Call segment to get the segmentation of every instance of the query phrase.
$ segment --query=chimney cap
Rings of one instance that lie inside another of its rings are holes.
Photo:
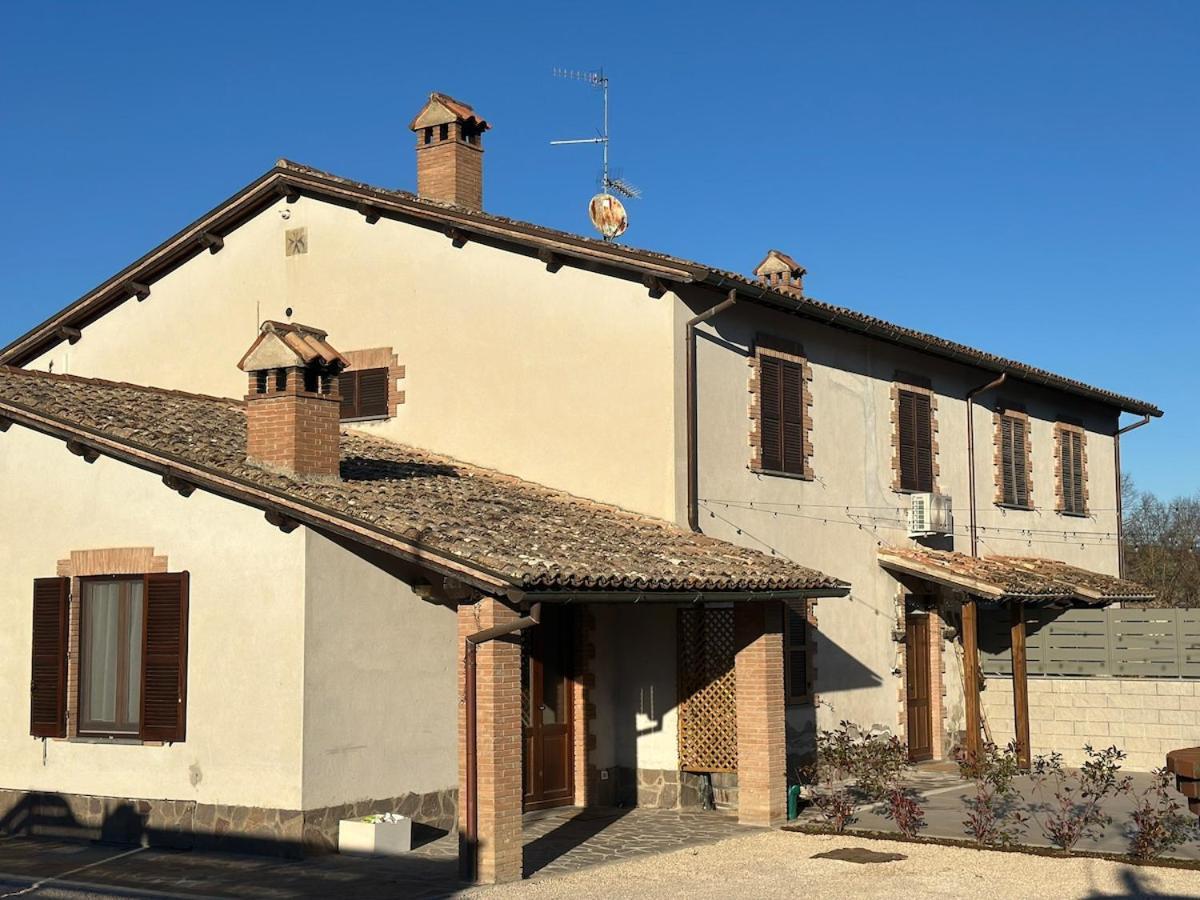
[[[410,130],[417,131],[422,128],[458,122],[469,125],[475,132],[482,133],[490,128],[490,124],[476,113],[470,105],[439,92],[431,92],[426,104],[410,123]]]
[[[290,367],[306,367],[313,366],[336,372],[348,367],[349,361],[327,342],[327,332],[313,327],[296,323],[285,323],[269,320],[261,324],[259,334],[238,364],[240,370],[247,372]]]
[[[800,277],[806,274],[806,269],[789,255],[777,249],[771,249],[760,263],[753,270],[754,274],[760,278],[768,275],[786,273],[794,277]]]

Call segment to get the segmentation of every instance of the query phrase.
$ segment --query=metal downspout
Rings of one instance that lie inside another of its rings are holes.
[[[700,532],[698,504],[698,425],[696,369],[696,329],[699,324],[712,318],[737,303],[736,289],[731,289],[726,299],[688,320],[685,333],[686,351],[686,367],[687,471],[687,504],[688,526],[694,532]]]
[[[976,489],[975,480],[976,476],[973,405],[975,396],[988,390],[1001,386],[1007,379],[1006,371],[997,378],[968,392],[966,396],[967,412],[968,455],[969,519],[970,553],[972,557],[978,556],[976,497]]]
[[[478,645],[525,629],[541,622],[541,602],[535,602],[527,615],[512,622],[483,630],[467,636],[465,642],[465,734],[466,752],[465,845],[460,847],[460,873],[465,881],[473,882],[477,879],[478,853],[478,749],[477,726],[477,663],[476,654]]]
[[[1128,432],[1148,424],[1151,418],[1149,414],[1145,414],[1141,420],[1119,429],[1114,433],[1114,456],[1116,487],[1117,540],[1119,577],[1124,578],[1126,574],[1126,564],[1124,550],[1123,508],[1121,458],[1120,454],[1121,436]]]

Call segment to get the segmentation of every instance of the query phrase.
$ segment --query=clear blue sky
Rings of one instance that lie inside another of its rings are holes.
[[[550,148],[550,138],[587,136],[598,123],[598,97],[584,85],[554,80],[551,67],[605,67],[612,79],[614,162],[646,195],[632,205],[628,242],[747,272],[769,247],[781,247],[808,267],[811,294],[1155,402],[1168,414],[1126,440],[1126,463],[1141,486],[1169,495],[1199,490],[1200,288],[1200,2],[926,2],[734,4],[537,4],[265,3],[7,3],[0,13],[0,269],[0,345],[121,268],[285,156],[375,184],[413,188],[414,162],[407,122],[432,88],[466,99],[495,125],[487,141],[485,205],[495,212],[584,233],[599,160],[591,148]]]

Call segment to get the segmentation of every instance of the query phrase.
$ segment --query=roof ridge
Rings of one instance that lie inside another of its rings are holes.
[[[608,259],[619,268],[623,264],[638,271],[658,265],[677,267],[686,280],[696,280],[725,289],[732,285],[748,288],[748,299],[807,316],[832,327],[842,328],[988,371],[1008,371],[1013,377],[1056,390],[1079,394],[1128,412],[1161,416],[1162,412],[1154,404],[962,343],[908,327],[844,306],[806,296],[801,298],[776,291],[754,278],[666,253],[606,241],[521,220],[425,198],[408,191],[375,186],[282,157],[272,169],[147,254],[1,349],[0,358],[30,359],[48,341],[55,343],[64,339],[54,331],[73,321],[80,322],[98,306],[100,313],[134,296],[130,286],[185,250],[198,253],[207,244],[197,240],[208,227],[223,233],[240,222],[233,213],[251,215],[234,204],[245,202],[248,208],[293,187],[283,176],[307,177],[330,182],[329,187],[373,195],[376,200],[392,200],[455,217],[449,226],[469,229],[471,220],[523,231],[526,241],[563,240]],[[317,192],[323,185],[311,184],[294,187]],[[369,205],[372,197],[359,198]]]

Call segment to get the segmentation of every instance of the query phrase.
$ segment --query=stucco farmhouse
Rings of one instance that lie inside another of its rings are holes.
[[[782,820],[789,772],[828,723],[847,718],[903,734],[915,758],[937,758],[980,733],[975,623],[992,608],[1017,623],[1026,604],[1095,605],[1147,596],[1120,576],[1119,416],[1161,416],[1154,405],[807,297],[800,263],[773,249],[750,277],[483,212],[483,119],[462,102],[434,93],[416,117],[417,194],[377,188],[285,161],[0,352],[0,612],[0,828],[311,853],[335,849],[338,819],[391,810],[463,834],[464,865],[483,881],[520,877],[522,812],[557,805],[726,805],[748,824]]]

